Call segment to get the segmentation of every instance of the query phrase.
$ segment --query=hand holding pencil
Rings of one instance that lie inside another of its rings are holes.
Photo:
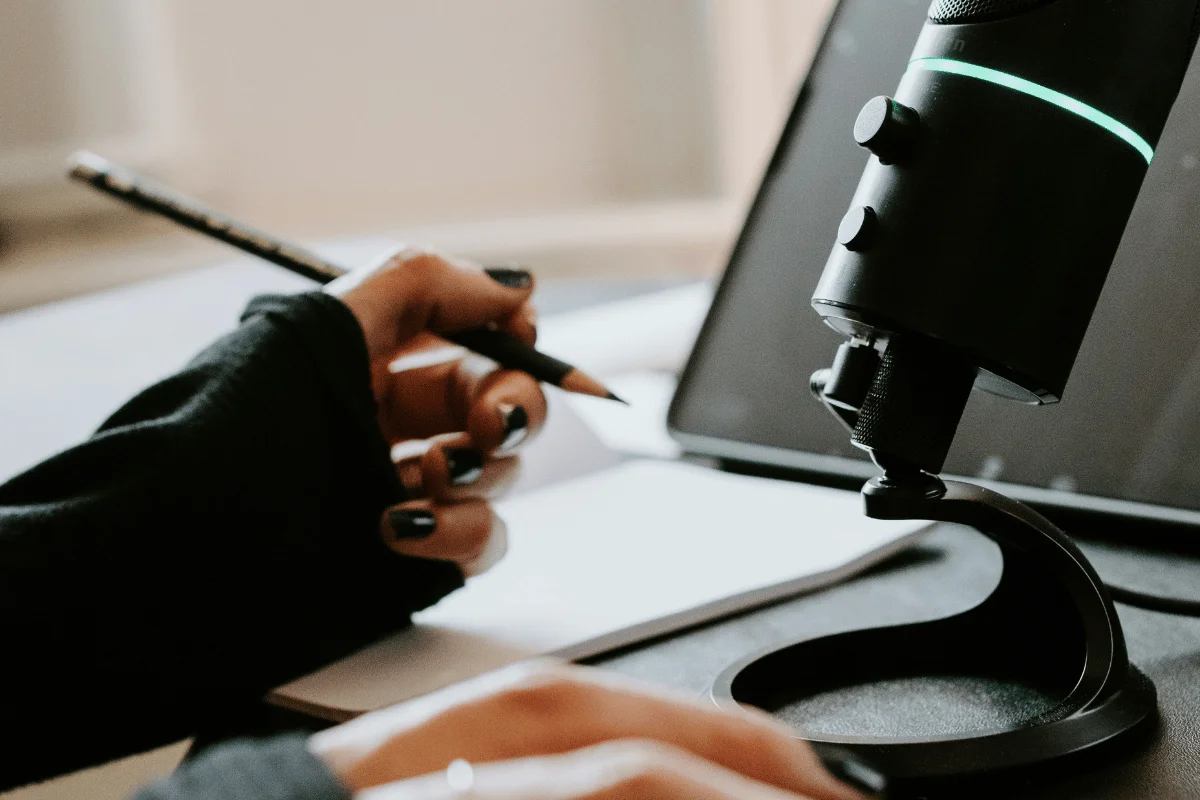
[[[406,501],[383,511],[380,523],[381,536],[389,548],[403,555],[456,562],[467,577],[485,571],[503,555],[507,544],[504,525],[492,512],[488,501],[502,493],[518,477],[517,449],[535,436],[546,418],[546,400],[538,380],[583,393],[612,397],[603,386],[568,365],[535,351],[536,326],[532,305],[533,278],[526,270],[506,268],[486,270],[415,249],[402,250],[376,265],[350,273],[305,250],[238,223],[91,154],[78,154],[72,162],[71,176],[121,200],[238,247],[321,283],[356,317],[365,339],[380,429],[393,454]]]
[[[490,328],[504,332],[528,347],[536,337],[529,300],[534,284],[528,275],[489,274],[420,250],[402,250],[371,268],[357,271],[325,287],[353,313],[364,333],[380,430],[392,448],[398,477],[408,499],[384,512],[380,532],[387,546],[404,555],[456,561],[468,577],[491,567],[505,552],[506,534],[503,523],[493,514],[488,502],[503,493],[518,477],[518,450],[535,437],[546,420],[547,404],[540,384],[526,372],[500,368],[493,361],[447,346],[444,334],[461,329]]]

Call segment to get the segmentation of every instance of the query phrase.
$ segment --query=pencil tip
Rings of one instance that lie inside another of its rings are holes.
[[[630,404],[610,391],[603,384],[587,375],[576,368],[572,368],[569,372],[558,381],[557,385],[564,390],[603,399],[609,399],[626,405]]]

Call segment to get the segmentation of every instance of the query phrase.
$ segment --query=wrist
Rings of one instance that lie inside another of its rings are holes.
[[[335,738],[320,732],[309,736],[306,745],[308,752],[320,761],[334,778],[352,793],[356,793],[366,788],[362,781],[357,779],[355,765],[361,759],[361,754],[352,752],[347,747],[338,745]]]
[[[377,332],[386,329],[385,321],[381,318],[381,312],[388,310],[379,308],[377,303],[372,301],[372,293],[368,291],[356,291],[351,287],[339,287],[337,281],[324,288],[325,292],[336,299],[348,309],[358,324],[366,346],[369,358],[373,363],[384,347]],[[353,273],[346,278],[352,277]]]

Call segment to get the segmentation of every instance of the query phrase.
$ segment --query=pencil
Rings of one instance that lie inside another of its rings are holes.
[[[299,246],[285,242],[219,213],[194,200],[136,174],[91,152],[79,151],[69,161],[69,176],[138,209],[164,217],[182,226],[216,239],[322,284],[326,284],[345,274],[346,270]],[[441,335],[458,345],[495,361],[503,367],[526,372],[536,379],[571,392],[624,402],[595,379],[569,364],[540,352],[513,335],[502,331],[481,328]]]

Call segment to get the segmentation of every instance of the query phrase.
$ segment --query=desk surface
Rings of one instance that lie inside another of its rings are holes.
[[[704,695],[713,679],[732,662],[748,654],[793,640],[847,629],[932,618],[963,610],[986,597],[999,577],[1000,559],[995,545],[970,529],[944,526],[922,547],[851,583],[746,614],[592,662],[600,667]],[[1158,687],[1161,722],[1151,741],[1139,750],[1086,773],[1063,776],[1046,785],[1020,792],[1020,798],[1165,799],[1200,797],[1200,620],[1167,616],[1121,606],[1119,610],[1133,660],[1150,675]],[[975,682],[927,681],[883,684],[815,697],[780,713],[785,718],[802,719],[809,729],[846,734],[949,733],[981,727],[1028,714],[1040,701],[1018,689]],[[1200,560],[1130,553],[1121,547],[1084,546],[1104,578],[1132,587],[1197,595]]]
[[[61,431],[63,419],[37,403],[29,385],[0,397],[8,434],[38,434],[38,425],[53,427],[7,464],[0,457],[0,476],[79,437],[130,392],[168,370],[231,322],[246,297],[258,291],[302,288],[290,276],[247,264],[84,299],[57,308],[0,318],[9,335],[28,333],[5,356],[26,355],[44,378],[52,366],[78,382],[78,362],[85,361],[97,372],[92,393],[69,392],[79,431]],[[989,592],[1000,572],[996,547],[976,533],[948,526],[936,532],[925,547],[849,584],[743,615],[598,660],[602,667],[701,694],[727,665],[749,653],[799,638],[858,627],[904,622],[945,615],[971,606]],[[1120,607],[1132,657],[1158,685],[1162,722],[1152,741],[1136,753],[1088,773],[1066,777],[1048,788],[1020,792],[1020,798],[1076,797],[1090,800],[1200,798],[1200,622]],[[1039,700],[1002,687],[931,682],[922,690],[886,685],[818,697],[786,711],[813,729],[849,733],[963,730],[1025,714]],[[58,351],[34,330],[42,321],[52,327],[79,322],[93,312],[110,327],[118,317],[137,330],[154,330],[159,316],[169,315],[166,328],[181,338],[128,374],[94,361],[112,352],[81,353],[75,336]],[[1105,578],[1134,588],[1198,596],[1200,560],[1135,554],[1116,548],[1085,547]],[[542,288],[543,304],[558,311],[646,290],[653,286],[575,285]],[[138,304],[145,318],[118,314],[121,302]],[[97,408],[80,411],[76,398],[93,396]],[[20,372],[7,363],[9,377]],[[211,283],[210,293],[195,292]]]

